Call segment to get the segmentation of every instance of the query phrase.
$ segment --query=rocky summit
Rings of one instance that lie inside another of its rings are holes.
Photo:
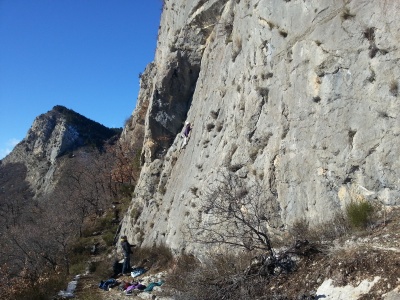
[[[66,154],[73,155],[73,151],[83,146],[99,146],[117,133],[115,130],[108,128],[81,115],[67,108],[58,105],[49,111],[36,117],[25,138],[16,146],[12,152],[1,161],[3,165],[14,163],[21,163],[27,167],[27,173],[25,179],[30,185],[36,197],[44,195],[49,195],[53,190],[59,178],[63,163],[58,159]]]
[[[124,219],[121,232],[142,245],[165,244],[176,252],[202,252],[202,248],[192,242],[184,230],[205,222],[204,213],[200,209],[204,196],[217,188],[214,184],[221,173],[227,172],[245,180],[258,182],[266,192],[269,215],[269,231],[279,236],[300,219],[305,219],[311,226],[327,222],[350,202],[359,198],[389,206],[399,205],[399,151],[396,146],[399,142],[399,51],[398,46],[400,21],[397,17],[400,4],[394,1],[272,0],[164,0],[155,59],[146,69],[141,78],[141,88],[136,108],[122,136],[125,141],[132,141],[139,131],[144,135],[141,173],[130,208]],[[181,133],[186,120],[194,125],[187,145],[183,150]]]

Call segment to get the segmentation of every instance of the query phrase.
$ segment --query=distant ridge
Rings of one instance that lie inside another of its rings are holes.
[[[109,128],[97,122],[91,120],[72,110],[60,105],[56,105],[49,111],[36,117],[25,137],[6,157],[1,160],[1,166],[5,168],[7,164],[13,164],[15,167],[22,163],[26,168],[26,176],[20,176],[25,178],[34,192],[35,197],[48,194],[52,191],[57,184],[59,177],[63,172],[63,159],[75,157],[76,153],[82,150],[86,153],[87,159],[98,151],[105,152],[104,145],[107,144],[112,145],[119,137],[123,128]]]
[[[98,147],[106,140],[122,132],[122,128],[109,128],[80,114],[72,110],[60,105],[56,105],[49,113],[52,114],[53,112],[62,114],[65,118],[67,123],[75,128],[79,134],[82,141],[84,145],[95,145]]]

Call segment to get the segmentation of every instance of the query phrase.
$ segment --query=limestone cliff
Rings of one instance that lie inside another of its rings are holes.
[[[182,232],[203,213],[198,209],[203,194],[220,170],[227,170],[247,179],[258,180],[269,193],[272,220],[270,228],[278,234],[299,218],[307,218],[313,225],[328,220],[349,201],[354,194],[388,205],[399,205],[399,135],[399,50],[398,46],[400,22],[397,16],[400,4],[394,1],[350,0],[339,1],[329,0],[164,0],[155,61],[143,73],[138,105],[133,114],[131,127],[124,130],[125,140],[131,139],[130,132],[144,130],[142,171],[130,209],[124,219],[122,230],[130,239],[148,244],[165,243],[177,252],[194,250],[195,245]],[[194,124],[191,138],[186,148],[180,151],[180,132],[186,119]]]

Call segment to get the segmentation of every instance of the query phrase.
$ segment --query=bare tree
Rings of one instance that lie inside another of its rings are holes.
[[[290,272],[295,268],[295,257],[310,256],[319,252],[318,248],[306,240],[298,240],[291,246],[276,253],[272,247],[271,236],[269,229],[276,213],[274,194],[267,189],[263,188],[259,182],[242,178],[231,172],[224,173],[220,172],[216,181],[206,192],[201,205],[201,218],[195,227],[191,228],[191,234],[194,241],[205,244],[225,245],[250,251],[259,249],[257,256],[253,258],[249,266],[245,271],[244,280],[250,276],[257,275],[267,276]]]
[[[20,163],[11,163],[4,165],[0,165],[0,233],[7,229],[10,226],[17,225],[23,217],[29,214],[29,209],[26,207],[32,204],[33,194],[28,182],[24,180],[26,175],[27,167]]]
[[[63,202],[68,204],[65,209],[67,209],[72,219],[76,220],[77,224],[80,224],[79,232],[82,236],[82,227],[86,219],[91,216],[99,216],[104,212],[106,208],[110,207],[113,198],[111,191],[111,171],[114,161],[110,153],[100,153],[94,150],[89,154],[84,151],[78,152],[66,166],[63,170],[56,188],[51,196],[54,202]]]
[[[272,257],[274,254],[268,230],[269,220],[268,203],[271,199],[265,189],[256,181],[245,180],[230,172],[226,173],[219,173],[219,178],[211,188],[206,193],[201,205],[202,217],[198,226],[192,228],[192,235],[197,242],[208,244],[223,244],[243,248],[250,251],[257,249],[265,251]]]
[[[111,178],[113,183],[113,190],[115,197],[120,191],[121,193],[131,195],[140,173],[140,160],[141,148],[139,144],[135,144],[131,145],[126,141],[119,141],[113,148],[115,163],[111,173]]]

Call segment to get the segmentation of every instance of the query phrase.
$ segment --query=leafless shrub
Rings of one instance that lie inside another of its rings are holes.
[[[295,240],[300,238],[305,239],[310,241],[319,242],[326,240],[331,240],[347,235],[350,231],[350,226],[348,221],[346,217],[342,212],[338,212],[331,220],[311,227],[308,223],[306,219],[300,219],[294,222],[289,230],[291,237]]]
[[[320,238],[333,240],[333,239],[344,236],[348,234],[350,230],[350,226],[347,219],[346,218],[343,214],[342,212],[338,212],[331,221],[329,221],[321,225],[319,230],[315,229],[317,233],[316,234],[321,237]]]
[[[295,255],[309,258],[320,252],[314,245],[304,241],[297,241],[294,245],[281,254],[281,259],[268,257],[261,252],[248,252],[237,254],[217,254],[213,253],[209,254],[205,258],[198,262],[193,258],[185,256],[182,263],[178,261],[174,270],[167,279],[169,284],[174,290],[180,292],[174,294],[174,299],[180,300],[187,299],[207,299],[211,300],[228,299],[273,299],[269,284],[274,277],[286,272],[283,270],[292,270],[296,267],[290,256]]]
[[[178,295],[174,294],[174,298],[178,300],[184,300],[188,299],[197,300],[210,299],[208,300],[227,299],[249,299],[249,296],[261,296],[265,291],[265,285],[266,279],[256,280],[259,284],[253,285],[254,279],[246,277],[243,272],[248,266],[251,256],[250,254],[243,254],[239,255],[231,254],[211,254],[200,263],[197,259],[189,255],[180,256],[176,261],[175,267],[167,279],[168,285],[178,292]]]
[[[243,248],[249,250],[260,249],[273,256],[273,252],[270,237],[268,231],[269,214],[267,209],[268,195],[258,182],[251,182],[245,181],[232,173],[221,174],[214,187],[205,193],[200,211],[207,215],[207,222],[191,228],[191,232],[195,241],[200,243],[207,244],[222,245]]]
[[[306,219],[305,218],[301,218],[294,222],[290,228],[289,227],[289,232],[292,237],[296,240],[296,239],[305,238],[307,239],[307,234],[309,231],[309,226]]]
[[[190,228],[193,240],[204,245],[217,246],[226,246],[218,249],[229,249],[233,251],[224,251],[225,255],[208,255],[199,263],[192,259],[182,265],[178,264],[168,279],[169,284],[178,292],[177,299],[258,299],[262,296],[268,295],[267,284],[273,277],[293,271],[296,267],[294,256],[309,257],[320,252],[314,245],[305,240],[297,241],[290,247],[276,255],[272,248],[268,227],[270,213],[266,207],[269,200],[268,195],[258,182],[245,181],[234,174],[228,172],[220,175],[215,184],[206,192],[199,210],[203,213],[198,225]],[[189,263],[193,264],[188,268]]]
[[[172,287],[173,289],[177,290],[180,294],[185,291],[186,293],[191,287],[191,277],[196,275],[193,275],[198,269],[200,265],[200,261],[199,261],[192,255],[183,254],[175,258],[173,262],[172,268],[172,272],[168,276],[168,285]]]

